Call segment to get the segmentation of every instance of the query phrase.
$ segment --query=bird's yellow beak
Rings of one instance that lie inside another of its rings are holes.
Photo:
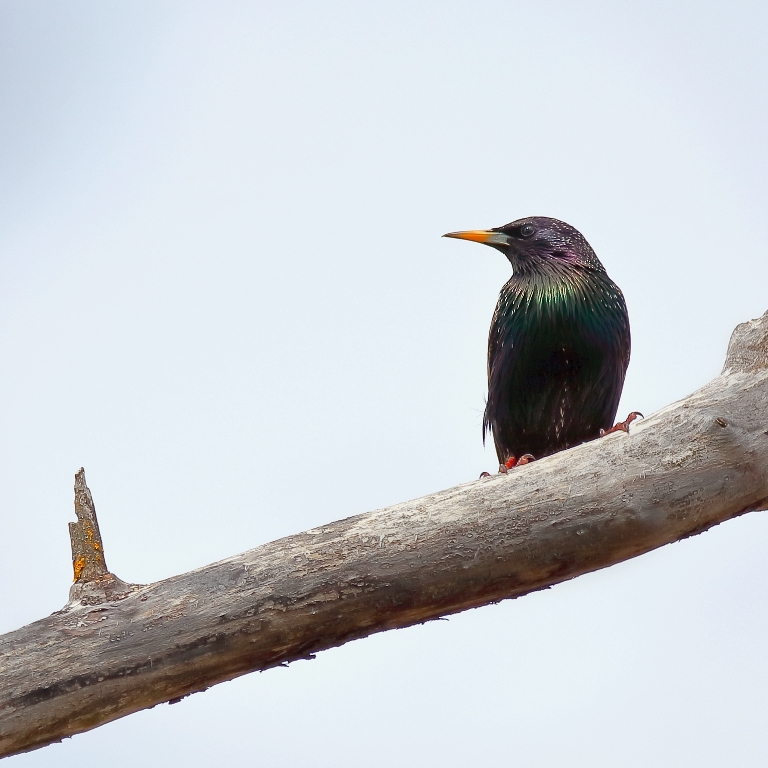
[[[469,240],[493,246],[500,245],[507,245],[510,241],[506,234],[499,232],[484,230],[471,230],[469,231],[463,231],[448,233],[442,236],[452,238]]]

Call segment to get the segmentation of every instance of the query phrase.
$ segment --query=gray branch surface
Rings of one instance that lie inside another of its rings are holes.
[[[723,372],[705,387],[632,427],[630,435],[618,433],[500,475],[350,518],[269,543],[204,568],[149,585],[129,585],[97,567],[89,576],[82,568],[65,607],[51,616],[0,637],[0,757],[34,749],[162,702],[173,701],[239,675],[284,664],[361,637],[524,594],[611,565],[707,529],[730,518],[768,506],[768,312],[761,318],[735,328]],[[83,475],[78,472],[77,503],[83,509],[95,512]],[[73,534],[73,561],[78,557]]]

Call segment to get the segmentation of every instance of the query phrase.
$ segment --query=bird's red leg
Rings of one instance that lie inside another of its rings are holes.
[[[505,463],[500,465],[498,471],[500,474],[504,474],[508,473],[510,469],[517,467],[522,466],[535,460],[535,457],[531,454],[525,454],[518,459],[514,456],[510,456]],[[480,479],[491,476],[487,471],[480,474]]]
[[[500,464],[498,471],[499,474],[506,474],[508,470],[516,466],[516,456],[511,455],[504,464]],[[486,472],[481,472],[480,479],[486,477],[490,477],[490,473]]]
[[[507,474],[508,470],[516,466],[516,456],[510,455],[505,463],[499,465],[498,473],[503,474]],[[489,473],[483,473],[480,477],[489,476]]]
[[[628,433],[630,424],[639,417],[644,418],[642,413],[633,410],[623,422],[619,422],[611,428],[607,430],[601,429],[599,433],[600,438],[613,432],[622,431]]]

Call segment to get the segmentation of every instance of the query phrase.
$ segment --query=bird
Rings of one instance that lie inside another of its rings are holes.
[[[451,232],[443,236],[478,242],[496,248],[508,258],[513,274],[501,289],[489,332],[487,365],[488,391],[483,420],[483,443],[489,431],[492,435],[502,472],[615,431],[629,431],[629,424],[641,414],[633,410],[626,420],[613,426],[631,353],[630,323],[625,300],[621,289],[613,282],[585,237],[573,226],[553,218],[532,215],[492,229]]]

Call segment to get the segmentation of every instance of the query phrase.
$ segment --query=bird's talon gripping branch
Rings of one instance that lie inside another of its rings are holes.
[[[532,454],[528,453],[522,456],[518,459],[512,455],[507,459],[505,463],[500,465],[498,472],[501,474],[506,474],[512,469],[516,467],[522,466],[535,460],[535,458]],[[483,473],[481,477],[485,476],[489,473]]]
[[[506,474],[508,471],[516,466],[516,458],[514,455],[510,455],[504,463],[499,465],[498,474]]]
[[[638,418],[644,418],[643,414],[633,410],[623,422],[619,422],[608,430],[600,429],[599,436],[602,437],[614,432],[621,431],[629,434],[629,425]]]

